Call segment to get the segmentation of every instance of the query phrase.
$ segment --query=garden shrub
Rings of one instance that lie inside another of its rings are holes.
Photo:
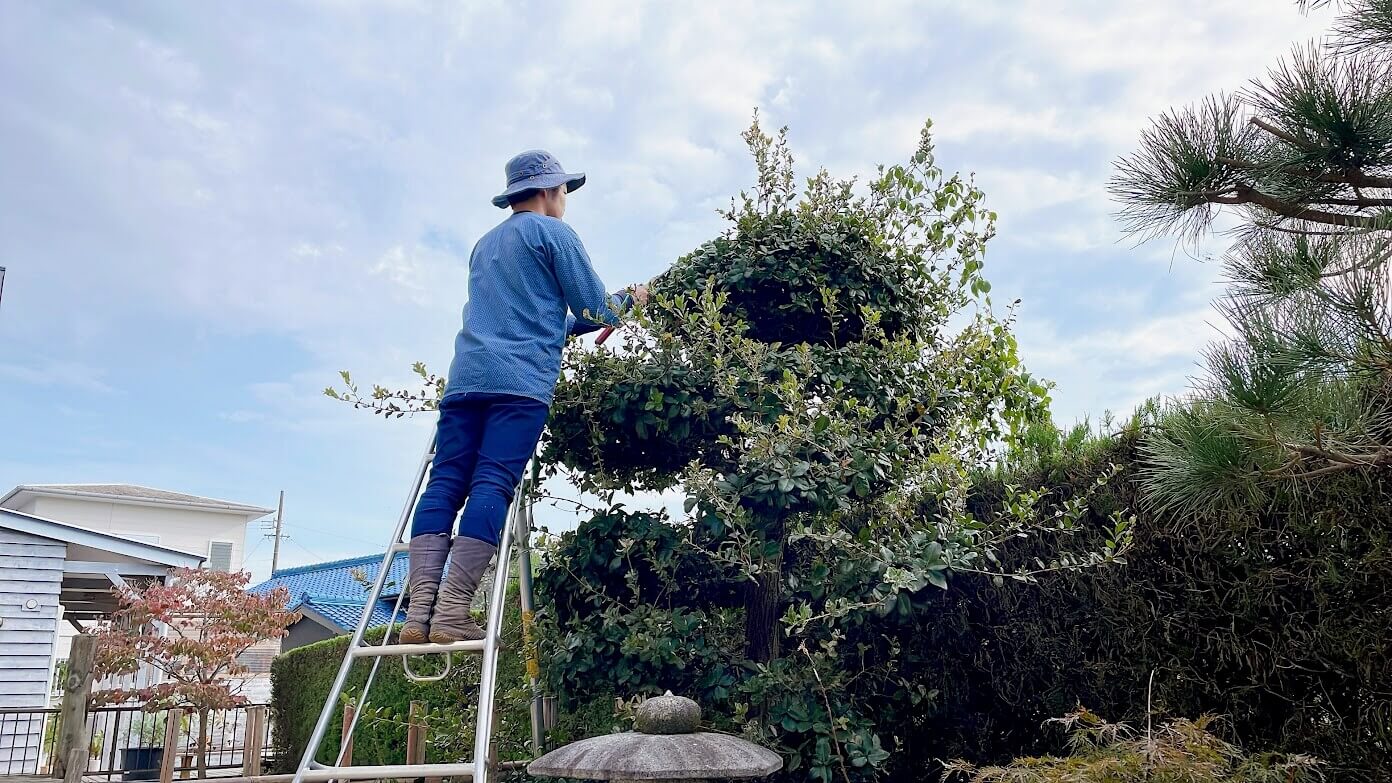
[[[563,380],[557,390],[567,402],[552,409],[542,456],[543,461],[587,473],[627,476],[632,486],[658,491],[675,485],[679,472],[691,461],[709,461],[715,457],[712,447],[720,436],[734,432],[729,422],[730,406],[713,398],[709,368],[693,368],[674,362],[651,362],[638,365],[614,355],[596,355],[588,367],[587,377],[582,380]]]
[[[748,336],[761,342],[839,346],[865,339],[865,310],[881,313],[879,325],[890,340],[901,336],[908,327],[924,322],[925,313],[908,289],[916,280],[912,275],[905,275],[901,263],[872,239],[877,229],[849,210],[837,213],[785,211],[758,220],[745,218],[736,222],[729,234],[710,241],[680,259],[655,283],[654,292],[674,297],[712,286],[729,294],[730,315],[748,325]],[[836,291],[838,319],[822,294],[827,290]],[[658,319],[671,318],[659,310]]]
[[[1008,499],[1011,486],[1049,485],[1059,497],[1091,492],[1088,510],[1075,535],[1084,539],[1110,535],[1114,508],[1141,508],[1126,566],[1051,574],[1033,585],[971,576],[955,579],[950,590],[919,590],[863,623],[842,623],[835,640],[854,688],[881,677],[876,711],[858,714],[891,753],[881,768],[888,780],[923,781],[934,759],[965,758],[983,766],[1064,749],[1045,723],[1082,705],[1136,725],[1208,714],[1222,716],[1211,731],[1258,754],[1279,751],[1319,757],[1328,780],[1345,783],[1382,781],[1392,765],[1392,575],[1392,484],[1335,476],[1252,512],[1191,521],[1147,510],[1135,482],[1141,438],[1166,414],[1152,407],[1130,422],[1106,423],[1122,430],[1116,437],[1037,426],[997,469],[981,475],[967,506],[983,519]],[[623,564],[583,554],[607,546],[614,529],[605,521],[568,535],[539,580],[547,592],[586,593],[585,585],[615,584],[616,574],[627,570],[671,579],[601,610],[573,613],[561,639],[582,639],[582,653],[547,657],[546,670],[567,711],[612,712],[612,698],[659,691],[668,682],[684,685],[716,726],[737,731],[748,670],[730,630],[739,623],[701,596],[722,594],[696,581],[697,571],[672,566],[692,531],[665,523],[666,548],[637,547]],[[810,661],[792,658],[771,664],[785,679],[770,708],[783,731],[813,737],[805,746],[818,753],[816,723],[828,721],[826,702],[844,720],[842,692],[822,692]],[[846,596],[877,580],[853,562],[814,565],[793,568],[787,585],[791,596],[814,601],[827,592]],[[668,643],[699,652],[678,664],[651,657],[641,678],[620,680],[606,673],[636,668],[631,650],[662,645],[645,613],[654,608],[708,619],[668,629]],[[1006,565],[1049,557],[1047,545],[1021,538],[997,553]],[[1121,472],[1098,491],[1095,481],[1114,465]],[[711,687],[717,678],[734,678],[736,686]],[[646,552],[661,552],[661,564],[645,562]],[[879,665],[894,660],[892,676]]]

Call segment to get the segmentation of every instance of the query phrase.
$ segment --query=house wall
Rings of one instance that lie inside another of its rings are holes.
[[[0,679],[0,707],[21,708],[42,708],[47,706],[59,609],[58,604],[66,547],[61,543],[0,528],[0,669],[5,673]],[[41,737],[38,727],[24,715],[0,716],[0,758],[4,758],[0,773],[21,771],[38,757]],[[26,606],[31,599],[36,605],[32,608]]]
[[[243,564],[247,519],[247,514],[112,501],[91,498],[53,497],[36,494],[16,509],[22,512],[136,540],[207,556],[211,541],[231,542],[231,569],[240,570]],[[71,642],[77,631],[66,621],[56,627],[55,650],[57,660],[66,660],[70,652]],[[105,686],[139,686],[161,680],[159,673],[146,666],[137,675],[104,682]],[[76,560],[104,560],[111,559],[103,552],[77,546],[71,557]]]
[[[240,570],[242,566],[247,524],[247,514],[112,502],[92,499],[39,496],[34,498],[19,510],[35,515],[180,550],[207,555],[211,540],[232,542],[232,570]]]
[[[309,618],[303,618],[289,626],[288,635],[281,640],[281,651],[284,652],[302,646],[338,636],[343,632],[328,628]]]

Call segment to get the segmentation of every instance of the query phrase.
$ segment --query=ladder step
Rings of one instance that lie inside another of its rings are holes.
[[[404,553],[409,552],[409,544],[405,542],[399,542],[391,546],[390,551],[394,553]]]
[[[384,778],[410,779],[425,777],[437,777],[472,778],[474,765],[470,763],[361,766],[331,767],[317,763],[305,772],[301,780],[310,781],[347,780],[364,780]],[[525,769],[529,761],[504,761],[494,765],[494,769],[503,770]],[[271,779],[290,778],[294,775],[271,775]]]
[[[354,658],[378,657],[400,655],[419,655],[458,652],[483,652],[485,640],[469,640],[445,644],[430,643],[414,644],[366,645],[349,649]],[[501,643],[497,649],[502,649]]]
[[[396,779],[408,779],[428,777],[451,777],[472,779],[475,766],[471,763],[435,763],[431,764],[369,765],[357,766],[328,766],[306,770],[302,773],[301,780],[306,781]]]

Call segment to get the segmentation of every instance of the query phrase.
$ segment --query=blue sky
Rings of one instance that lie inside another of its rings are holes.
[[[129,482],[271,506],[287,490],[285,566],[365,553],[382,544],[430,429],[428,419],[380,421],[320,395],[343,367],[363,381],[406,382],[412,360],[444,369],[466,292],[465,258],[473,240],[503,216],[487,202],[501,187],[503,162],[518,150],[542,146],[591,178],[567,212],[610,287],[647,279],[723,226],[714,212],[753,177],[739,134],[759,106],[768,126],[787,124],[805,175],[821,164],[844,176],[907,157],[925,118],[933,118],[944,168],[973,173],[1002,219],[986,260],[997,303],[1022,298],[1017,331],[1027,365],[1057,383],[1055,415],[1064,422],[1184,390],[1202,344],[1213,338],[1218,270],[1164,240],[1137,247],[1122,236],[1103,188],[1113,160],[1132,149],[1149,116],[1258,77],[1295,43],[1321,34],[1329,14],[1301,15],[1293,3],[1236,0],[992,2],[533,2],[424,3],[402,2],[123,3],[2,3],[0,14],[0,265],[9,267],[0,317],[0,491],[19,483]],[[250,565],[259,578],[269,571],[270,545],[252,532]],[[553,529],[571,521],[548,511]]]

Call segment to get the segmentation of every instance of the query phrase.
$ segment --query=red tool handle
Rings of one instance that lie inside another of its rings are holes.
[[[616,326],[606,326],[599,335],[596,340],[596,345],[602,345],[616,329]],[[625,308],[623,312],[627,312],[632,306],[632,300],[630,300],[629,306]]]

